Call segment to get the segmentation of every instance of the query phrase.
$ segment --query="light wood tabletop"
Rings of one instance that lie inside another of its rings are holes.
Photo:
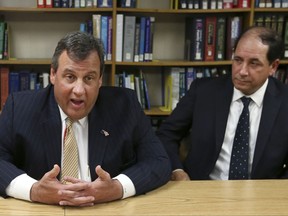
[[[0,216],[52,216],[64,216],[64,207],[59,206],[47,205],[35,203],[28,202],[11,198],[4,199],[0,197]]]
[[[131,215],[135,216],[144,215],[154,216],[195,215],[213,215],[222,216],[227,215],[231,216],[235,215],[240,216],[248,215],[254,216],[258,216],[288,215],[288,180],[268,180],[264,181],[256,180],[247,180],[245,181],[201,181],[179,182],[170,182],[166,185],[145,195],[135,197],[120,201],[97,205],[85,209],[73,208],[66,208],[65,215],[70,216],[77,216],[81,215],[85,216],[104,215]]]
[[[143,215],[156,216],[171,216],[180,215],[184,216],[203,215],[223,216],[227,215],[232,216],[265,216],[288,215],[288,180],[247,180],[245,181],[200,181],[178,182],[170,182],[162,187],[144,195],[139,196],[103,204],[98,204],[92,207],[65,207],[45,205],[22,201],[10,198],[6,199],[0,199],[0,215],[14,215],[18,216],[29,215],[37,215],[42,216],[47,215],[60,216],[94,216],[99,215],[103,216],[114,215],[139,216]]]

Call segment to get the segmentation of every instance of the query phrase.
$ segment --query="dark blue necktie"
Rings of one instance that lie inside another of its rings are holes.
[[[249,111],[248,107],[251,100],[251,98],[243,97],[241,99],[243,103],[244,107],[240,116],[235,134],[232,152],[231,157],[229,173],[229,178],[230,180],[237,179],[248,179],[248,169],[249,147]]]

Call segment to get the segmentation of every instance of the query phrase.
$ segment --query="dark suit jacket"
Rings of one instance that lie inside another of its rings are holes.
[[[121,173],[125,174],[131,179],[135,186],[136,190],[136,194],[141,194],[160,186],[166,183],[169,179],[171,171],[169,157],[153,131],[150,122],[141,108],[134,91],[122,88],[106,87],[101,87],[97,101],[93,109],[88,117],[89,127],[89,163],[92,181],[96,179],[95,166],[100,165],[113,177]],[[61,165],[61,122],[59,109],[54,97],[53,86],[50,86],[37,92],[30,91],[17,93],[10,95],[0,116],[0,195],[5,196],[5,190],[12,180],[19,175],[25,173],[34,178],[39,179],[48,171],[52,169],[54,164]],[[101,131],[103,129],[109,133],[109,136],[105,136]]]
[[[212,171],[218,158],[222,145],[225,133],[228,116],[233,93],[233,84],[230,76],[226,76],[219,78],[197,79],[192,84],[189,90],[179,103],[172,113],[161,126],[157,134],[165,146],[172,163],[172,169],[183,168],[189,175],[191,179],[209,179],[209,175]],[[251,179],[287,178],[288,146],[288,91],[287,86],[275,79],[270,77],[267,89],[264,96],[262,115],[260,122],[257,138],[251,174]],[[189,141],[189,152],[182,165],[178,153],[180,140],[187,135],[188,131],[192,132]]]

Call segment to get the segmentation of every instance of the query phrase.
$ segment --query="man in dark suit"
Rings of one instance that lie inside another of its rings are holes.
[[[232,150],[238,120],[243,108],[242,97],[249,97],[251,101],[248,107],[250,114],[248,133],[249,138],[246,144],[248,146],[246,162],[248,161],[246,169],[247,175],[243,179],[267,179],[288,178],[287,165],[288,159],[288,87],[273,77],[283,52],[283,43],[280,36],[272,30],[262,27],[252,27],[243,33],[236,43],[232,63],[232,76],[225,76],[218,78],[206,78],[194,80],[188,92],[180,101],[169,117],[163,123],[156,133],[164,145],[170,157],[172,166],[172,180],[200,180],[217,179],[222,180],[235,179],[230,177],[232,164],[232,159],[235,155]],[[179,157],[180,142],[189,134],[186,141],[189,149],[184,159]],[[242,177],[235,178],[242,179]]]
[[[110,87],[101,87],[104,68],[104,51],[101,41],[88,34],[80,32],[72,32],[59,41],[52,59],[50,78],[52,84],[43,90],[21,92],[10,95],[0,116],[0,196],[8,196],[42,203],[79,206],[89,206],[97,203],[110,201],[144,193],[154,189],[166,183],[169,179],[171,168],[168,156],[160,142],[152,130],[151,125],[140,106],[134,91],[122,88]],[[78,147],[78,162],[79,170],[76,177],[62,175],[63,156],[64,152],[65,122],[68,116],[73,122],[72,128]]]

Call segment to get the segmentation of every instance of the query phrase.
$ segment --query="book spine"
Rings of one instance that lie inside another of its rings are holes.
[[[123,55],[123,61],[129,62],[133,62],[134,54],[134,47],[135,33],[136,17],[134,16],[125,16],[124,21],[124,36]]]
[[[124,15],[122,14],[117,14],[116,17],[116,61],[118,62],[122,62],[123,46],[123,31]]]
[[[1,86],[0,84],[1,89],[0,87],[1,92],[1,96],[0,98],[1,98],[0,102],[1,100],[0,109],[2,110],[5,104],[7,98],[9,94],[9,68],[7,67],[1,67],[0,70],[0,78]]]
[[[150,53],[149,54],[150,40],[150,26],[151,22],[150,17],[148,17],[146,18],[145,33],[145,40],[144,55],[144,61],[149,61],[150,57],[149,59]]]
[[[210,61],[214,61],[215,59],[215,51],[216,33],[216,22],[217,18],[214,16],[208,16],[210,17],[206,17],[205,24],[206,33],[205,34],[205,60]]]
[[[46,4],[45,7],[48,8],[52,8],[53,6],[53,0],[46,0]]]
[[[45,8],[46,7],[45,2],[45,0],[37,0],[37,7],[40,8]]]
[[[107,48],[107,60],[110,60],[108,61],[112,60],[112,16],[108,16],[108,39],[107,43],[108,41]]]
[[[196,28],[195,32],[196,34],[192,43],[192,45],[194,41],[195,42],[195,49],[191,51],[193,51],[194,60],[203,60],[204,58],[204,31],[205,33],[204,25],[205,19],[203,18],[196,18],[195,23],[196,21]]]
[[[103,43],[105,52],[104,58],[105,62],[107,60],[108,46],[108,16],[101,16],[101,39]]]
[[[140,38],[140,19],[138,18],[136,18],[135,33],[135,37],[134,52],[134,62],[139,62],[139,54]]]
[[[284,26],[285,24],[284,31],[284,39],[283,37],[284,45],[284,58],[287,59],[288,57],[288,17],[285,17]]]
[[[145,40],[145,31],[146,17],[141,17],[140,20],[140,37],[139,52],[139,61],[142,62],[144,61],[144,56]]]
[[[217,19],[216,42],[215,60],[225,60],[225,52],[226,30],[226,18],[224,17],[218,17]]]
[[[6,29],[5,25],[5,21],[0,21],[0,59],[3,59],[4,57],[4,52],[5,36],[5,29]]]

